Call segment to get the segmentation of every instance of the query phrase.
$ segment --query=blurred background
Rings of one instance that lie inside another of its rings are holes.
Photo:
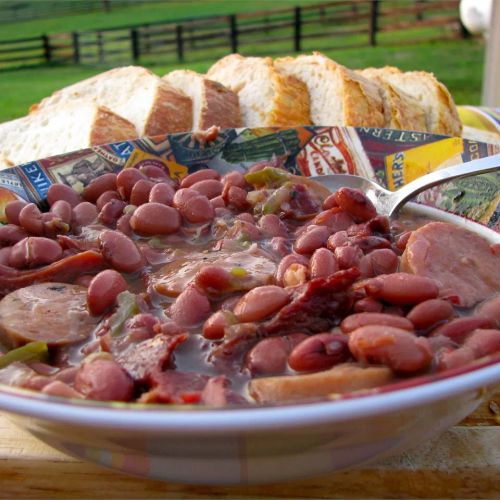
[[[429,70],[449,88],[457,104],[480,104],[485,42],[480,29],[469,26],[469,31],[461,22],[459,0],[340,0],[333,1],[303,0],[195,0],[189,1],[157,0],[4,0],[0,3],[0,122],[25,115],[31,105],[60,88],[115,66],[135,64],[147,67],[160,76],[175,68],[188,68],[203,72],[218,58],[232,52],[239,52],[245,55],[262,55],[279,56],[319,50],[335,60],[351,68],[391,65],[406,70]],[[476,5],[489,5],[489,0],[476,0],[470,4],[481,15]]]

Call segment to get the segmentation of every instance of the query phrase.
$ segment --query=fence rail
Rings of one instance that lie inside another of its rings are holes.
[[[55,63],[78,64],[116,64],[133,62],[142,64],[167,63],[201,60],[213,60],[230,52],[240,52],[246,55],[254,55],[361,46],[389,45],[406,41],[464,37],[466,33],[460,24],[458,10],[459,0],[415,0],[411,3],[395,3],[390,0],[341,0],[296,7],[229,15],[177,20],[96,30],[54,34],[15,40],[0,40],[0,69],[27,64]]]

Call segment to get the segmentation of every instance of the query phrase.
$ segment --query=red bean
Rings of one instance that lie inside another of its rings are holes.
[[[61,381],[55,380],[43,386],[40,392],[47,395],[59,397],[70,398],[82,398],[82,395],[67,384]]]
[[[369,312],[372,313],[378,313],[382,312],[384,306],[381,302],[370,297],[365,297],[355,302],[353,309],[355,313]]]
[[[188,201],[196,196],[200,196],[195,190],[181,188],[175,192],[173,200],[173,206],[178,209],[182,208]]]
[[[60,200],[64,200],[68,202],[72,207],[74,207],[83,201],[80,195],[74,191],[71,187],[64,184],[54,184],[49,187],[47,194],[47,201],[51,207],[56,201]]]
[[[295,243],[294,248],[297,253],[304,254],[311,254],[317,249],[325,245],[328,238],[330,234],[328,228],[325,226],[319,226],[311,225],[305,233],[301,234]]]
[[[101,194],[95,203],[97,208],[99,211],[110,201],[114,199],[114,200],[118,200],[122,201],[120,196],[118,192],[117,191],[109,190]]]
[[[222,196],[218,196],[216,197],[211,199],[210,202],[210,203],[214,209],[219,208],[225,208],[225,202],[223,197]]]
[[[366,292],[368,296],[381,299],[396,305],[410,305],[419,303],[429,299],[437,298],[439,291],[437,284],[433,279],[416,275],[405,273],[394,273],[392,274],[381,275],[367,281],[364,286]]]
[[[137,206],[147,203],[149,201],[150,193],[152,189],[155,185],[152,181],[143,179],[135,183],[132,189],[130,196],[130,204]]]
[[[389,249],[391,246],[390,242],[386,239],[382,237],[376,236],[355,236],[350,239],[350,244],[358,247],[366,254],[373,251],[377,249]]]
[[[373,232],[380,235],[385,235],[389,236],[391,232],[390,227],[390,222],[388,216],[377,215],[377,216],[368,221],[367,224],[368,228]]]
[[[149,194],[149,202],[165,204],[166,205],[172,205],[175,193],[173,187],[166,183],[158,183],[153,186]]]
[[[134,232],[142,236],[150,236],[175,233],[179,229],[181,222],[181,218],[179,213],[175,208],[158,203],[146,203],[136,209],[130,220],[130,224]]]
[[[220,339],[224,337],[225,331],[224,329],[234,323],[234,318],[231,322],[231,318],[235,316],[227,311],[221,311],[214,312],[205,322],[203,328],[203,336],[208,339],[213,340]]]
[[[207,179],[195,183],[189,188],[196,191],[200,194],[205,196],[210,199],[211,199],[222,194],[223,187],[222,183],[218,180],[211,179]]]
[[[247,200],[247,192],[243,189],[237,186],[230,186],[227,192],[226,201],[227,205],[241,211],[246,210],[250,207],[250,205]]]
[[[399,262],[398,256],[390,249],[377,249],[362,257],[359,262],[359,267],[362,277],[371,277],[383,274],[391,274],[397,270]]]
[[[24,228],[17,225],[11,224],[0,226],[0,246],[10,246],[22,240],[28,236],[27,232]]]
[[[165,183],[165,181],[172,184],[172,180],[169,175],[165,170],[160,167],[153,165],[146,165],[139,168],[140,172],[150,179],[159,182]]]
[[[285,225],[280,219],[279,217],[274,214],[267,214],[262,216],[258,222],[258,225],[262,232],[266,237],[287,237],[288,233],[287,229]]]
[[[333,251],[338,247],[349,245],[350,241],[346,231],[339,231],[330,236],[327,242],[327,247],[331,250]]]
[[[177,298],[175,302],[170,308],[170,317],[179,325],[185,327],[195,326],[207,319],[210,314],[210,304],[208,299],[198,288],[193,285],[189,285]]]
[[[87,304],[89,311],[92,315],[99,316],[116,305],[117,296],[128,289],[127,281],[117,271],[108,269],[97,274],[90,282],[87,293]]]
[[[125,202],[121,200],[116,199],[112,199],[106,203],[100,211],[98,216],[98,220],[103,224],[110,226],[115,225],[117,221],[121,216],[125,207],[127,206]]]
[[[404,251],[408,242],[409,239],[412,234],[412,231],[405,231],[405,232],[398,236],[396,240],[396,246],[399,250]]]
[[[376,325],[389,326],[413,332],[414,327],[411,321],[403,317],[387,314],[375,312],[361,312],[346,317],[339,325],[343,333],[349,333],[361,327],[369,325]]]
[[[289,302],[290,299],[289,294],[286,290],[280,287],[271,285],[254,288],[243,296],[238,302],[233,310],[240,322],[251,322],[258,321],[267,317],[276,312]]]
[[[408,374],[422,371],[430,365],[432,358],[431,350],[427,339],[423,337],[418,337],[408,331],[390,326],[374,325],[369,325],[357,329],[349,334],[349,350],[359,362],[381,364],[389,366],[395,373]]]
[[[202,289],[212,292],[218,293],[230,290],[232,287],[232,276],[227,270],[219,266],[213,265],[206,265],[199,270],[195,277],[195,283]]]
[[[95,203],[101,195],[107,191],[116,191],[117,187],[117,175],[114,173],[108,173],[99,176],[91,181],[84,189],[82,193],[83,199],[91,203]]]
[[[10,224],[20,225],[19,219],[19,215],[21,211],[28,203],[24,201],[20,200],[15,200],[7,203],[5,207],[5,214],[7,222]]]
[[[98,214],[97,208],[93,203],[87,202],[82,202],[73,208],[73,224],[77,226],[86,226],[96,221]]]
[[[245,364],[246,368],[254,375],[273,375],[282,373],[286,370],[288,354],[290,349],[289,344],[285,338],[281,337],[275,337],[262,340],[253,347],[247,354]]]
[[[353,218],[346,212],[339,208],[332,208],[332,209],[324,211],[318,214],[312,221],[313,224],[324,225],[328,227],[330,231],[335,233],[340,231],[344,231],[351,227],[354,222]]]
[[[192,186],[198,182],[206,180],[217,180],[221,178],[218,172],[212,169],[202,169],[190,174],[183,178],[180,184],[180,188],[188,188]]]
[[[116,230],[117,230],[130,237],[133,236],[133,232],[131,227],[130,224],[130,220],[132,216],[132,214],[128,213],[126,213],[119,218],[116,224]]]
[[[352,215],[357,219],[361,221],[367,221],[378,215],[373,204],[363,192],[359,190],[346,187],[341,187],[335,194],[335,199],[339,207]]]
[[[62,258],[63,252],[61,246],[54,240],[42,237],[28,237],[13,245],[9,259],[9,265],[16,268],[36,267],[55,262]]]
[[[344,335],[336,333],[320,333],[307,338],[301,342],[293,349],[288,358],[288,363],[293,370],[301,372],[319,371],[328,369],[349,359],[350,355],[348,347],[348,337]]]
[[[318,248],[314,253],[311,258],[309,266],[311,275],[312,278],[325,277],[329,276],[333,274],[339,270],[337,259],[331,251],[325,248]]]
[[[335,207],[339,207],[338,206],[336,199],[336,193],[332,193],[324,200],[322,206],[323,210],[328,210]]]
[[[337,260],[338,265],[340,269],[347,269],[358,266],[362,257],[363,257],[363,252],[359,248],[354,246],[348,245],[349,246],[336,247],[334,253]]]
[[[275,281],[277,285],[283,286],[283,282],[286,271],[291,264],[295,263],[302,264],[308,266],[309,262],[307,258],[303,256],[298,254],[292,253],[293,254],[286,255],[280,262],[277,268],[275,275]]]
[[[73,214],[72,213],[72,207],[67,201],[63,200],[59,200],[54,203],[50,209],[50,213],[52,213],[59,217],[61,221],[67,224],[71,224]]]
[[[469,363],[475,359],[474,351],[467,346],[463,346],[457,349],[449,348],[444,348],[437,352],[436,357],[436,364],[438,371],[442,371],[461,367]]]
[[[430,299],[419,304],[412,308],[408,313],[406,317],[412,322],[416,329],[421,330],[426,330],[439,323],[446,320],[452,316],[454,312],[453,306],[447,301],[440,299]]]
[[[199,196],[195,196],[189,199],[179,210],[181,214],[188,222],[195,223],[205,223],[213,220],[215,213],[214,209],[209,200],[206,196],[200,195]]]
[[[457,343],[461,344],[472,331],[476,329],[488,329],[492,327],[492,323],[488,318],[476,316],[465,317],[457,318],[439,326],[432,331],[431,336],[435,336],[442,335],[448,337]]]
[[[349,237],[351,242],[353,237],[366,237],[373,236],[373,230],[369,227],[368,223],[361,223],[359,224],[353,224],[349,227],[348,227],[346,231]]]
[[[10,247],[5,247],[0,249],[0,266],[10,266],[9,261],[12,248],[12,247],[8,246]]]
[[[146,178],[140,171],[134,168],[125,168],[117,174],[116,183],[116,189],[119,193],[123,200],[129,200],[133,187],[135,183]]]
[[[83,363],[76,375],[74,385],[75,389],[89,399],[101,401],[121,401],[125,402],[132,399],[134,390],[134,384],[132,379],[116,361],[108,359],[96,359],[90,362]]]
[[[475,315],[487,318],[491,321],[494,326],[500,327],[500,295],[498,295],[482,303],[476,307],[475,311]]]
[[[476,358],[480,358],[500,351],[500,329],[475,329],[466,339],[464,345],[468,347],[473,351]]]
[[[19,214],[19,221],[21,226],[29,233],[35,235],[40,235],[40,236],[44,234],[44,226],[43,221],[42,214],[38,208],[34,203],[30,203],[21,210]]]
[[[118,231],[106,230],[99,235],[100,245],[101,250],[104,257],[116,270],[123,272],[135,272],[139,270],[145,265],[144,258],[134,242],[130,238]]]
[[[244,176],[241,172],[233,171],[229,172],[222,177],[222,183],[224,184],[225,188],[231,186],[236,186],[243,189],[247,186]]]

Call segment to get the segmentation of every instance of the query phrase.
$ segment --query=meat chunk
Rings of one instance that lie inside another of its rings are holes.
[[[44,283],[29,286],[16,290],[5,297],[0,303],[0,341],[8,346],[14,347],[33,341],[42,341],[53,346],[58,346],[76,342],[86,339],[95,327],[99,319],[91,316],[88,312],[86,303],[87,289],[81,286],[58,283]]]
[[[440,295],[454,295],[458,297],[458,304],[462,307],[470,307],[492,295],[500,290],[500,255],[495,255],[486,241],[478,235],[470,231],[452,224],[440,222],[431,222],[413,232],[409,239],[404,253],[401,259],[400,270],[406,272],[435,279],[440,285]]]
[[[352,363],[347,363],[336,366],[330,370],[297,376],[284,376],[261,378],[252,380],[249,385],[249,393],[258,403],[273,403],[310,398],[373,388],[386,384],[392,380],[392,371],[386,367],[369,367],[365,368]]]

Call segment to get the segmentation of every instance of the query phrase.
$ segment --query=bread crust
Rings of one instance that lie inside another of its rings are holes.
[[[95,114],[93,126],[90,133],[89,142],[91,146],[128,140],[137,138],[138,134],[136,128],[132,123],[103,106],[98,106]]]

